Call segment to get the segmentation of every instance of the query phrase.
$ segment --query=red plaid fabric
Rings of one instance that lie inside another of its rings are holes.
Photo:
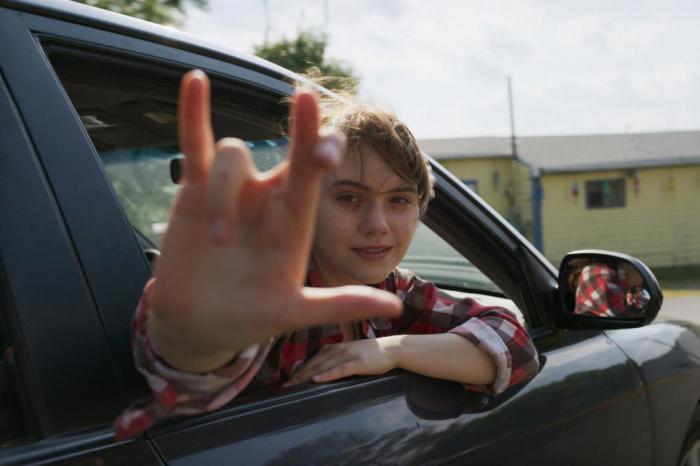
[[[614,270],[605,264],[596,263],[584,266],[579,276],[575,296],[575,313],[585,315],[615,317],[622,317],[635,315],[626,309],[623,290],[625,284]]]
[[[114,422],[118,439],[137,435],[158,420],[169,416],[207,412],[217,409],[230,401],[243,391],[280,386],[289,380],[294,371],[326,345],[344,341],[344,336],[339,325],[320,326],[296,331],[250,348],[240,354],[228,365],[210,374],[192,374],[179,372],[168,365],[157,356],[157,350],[149,340],[145,325],[149,307],[145,291],[135,315],[133,346],[136,365],[146,378],[153,391],[154,398],[143,406],[129,408]],[[528,380],[538,372],[539,364],[536,350],[528,334],[512,313],[500,307],[482,306],[472,299],[457,300],[437,288],[434,284],[420,279],[410,272],[396,268],[385,281],[375,286],[398,295],[404,301],[404,312],[398,319],[375,319],[359,322],[360,338],[374,338],[400,334],[431,334],[453,332],[471,341],[493,358],[497,371],[496,379],[491,386],[469,386],[468,389],[500,393],[508,387]],[[323,286],[318,273],[312,270],[308,276],[307,286]]]

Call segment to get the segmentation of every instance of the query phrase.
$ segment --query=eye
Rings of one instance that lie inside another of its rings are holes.
[[[351,205],[358,204],[361,200],[359,196],[355,194],[349,193],[344,193],[337,196],[336,195],[336,199],[339,203],[344,204]]]
[[[401,196],[395,196],[390,199],[390,203],[396,205],[404,206],[412,204],[412,202],[409,198]]]

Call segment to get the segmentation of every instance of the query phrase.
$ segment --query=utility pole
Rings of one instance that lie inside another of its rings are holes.
[[[507,77],[507,87],[508,93],[509,113],[510,120],[511,138],[511,149],[513,157],[517,157],[517,149],[516,138],[515,125],[514,106],[513,101],[512,82],[509,74]]]

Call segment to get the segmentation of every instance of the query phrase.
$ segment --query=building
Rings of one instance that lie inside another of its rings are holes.
[[[594,135],[518,137],[514,149],[510,137],[488,137],[421,140],[422,149],[438,160],[489,203],[526,236],[556,265],[567,252],[574,249],[594,248],[621,251],[640,258],[653,267],[670,267],[700,264],[700,131]]]

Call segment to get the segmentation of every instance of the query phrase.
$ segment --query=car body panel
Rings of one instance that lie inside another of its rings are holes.
[[[678,460],[678,455],[694,412],[700,404],[700,326],[687,322],[662,321],[636,329],[614,330],[605,331],[609,338],[617,344],[636,365],[647,387],[653,432],[653,441],[655,456],[654,464],[673,464]]]
[[[610,463],[651,464],[649,420],[644,385],[635,368],[618,348],[600,332],[570,332],[542,341],[543,368],[538,376],[528,384],[495,396],[465,392],[459,384],[420,377],[407,373],[367,381],[341,382],[317,388],[300,399],[297,391],[260,402],[248,401],[221,413],[211,415],[194,424],[187,419],[153,432],[153,438],[169,465],[224,464],[229,457],[247,464],[298,464],[302,463],[379,464],[396,461],[400,464],[441,464],[467,461],[471,464],[531,464],[536,463],[584,465]],[[627,419],[637,429],[608,435],[619,418]],[[533,443],[546,442],[545,450],[532,450]]]
[[[12,448],[10,456],[7,451],[0,450],[0,465],[4,466],[17,465],[50,465],[54,466],[97,465],[120,465],[159,466],[163,464],[158,454],[144,437],[129,442],[115,443],[113,433],[110,428],[84,433],[75,433],[58,437],[49,437],[30,444]]]

